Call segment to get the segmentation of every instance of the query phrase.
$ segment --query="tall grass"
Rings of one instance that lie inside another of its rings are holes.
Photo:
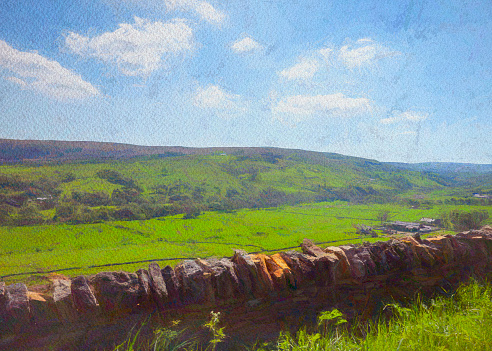
[[[304,327],[294,335],[287,332],[281,332],[277,341],[262,343],[258,342],[252,346],[245,346],[243,350],[268,351],[307,351],[346,350],[377,351],[396,350],[400,351],[417,350],[435,351],[491,350],[492,340],[492,287],[488,284],[482,284],[475,282],[461,286],[455,293],[447,297],[440,297],[426,301],[418,299],[409,306],[404,307],[397,304],[386,305],[379,320],[367,323],[354,322],[350,325],[341,312],[337,310],[322,312],[318,318],[318,324],[315,329]],[[215,350],[217,344],[222,342],[226,336],[223,328],[219,328],[219,315],[212,312],[210,321],[203,326],[212,334],[208,345],[203,346],[192,339],[177,341],[179,333],[164,329],[158,329],[154,334],[154,338],[146,343],[140,343],[141,347],[136,347],[138,334],[130,333],[128,340],[115,349],[120,351],[153,350]]]
[[[441,297],[425,302],[421,300],[415,301],[411,306],[405,307],[395,304],[386,305],[385,309],[390,311],[393,317],[364,325],[353,325],[349,328],[340,323],[341,314],[331,328],[319,327],[317,331],[309,332],[302,328],[296,335],[282,333],[276,343],[256,348],[257,351],[272,350],[292,351],[303,350],[362,350],[366,351],[393,350],[445,350],[449,351],[458,350],[490,350],[492,346],[492,329],[490,328],[492,320],[492,289],[490,285],[481,285],[475,281],[470,284],[461,287],[450,297]]]

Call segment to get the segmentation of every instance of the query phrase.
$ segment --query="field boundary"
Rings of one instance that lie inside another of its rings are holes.
[[[181,260],[198,259],[198,257],[176,257],[172,258],[160,258],[144,260],[123,262],[102,264],[98,265],[83,266],[63,268],[45,271],[35,271],[20,273],[14,273],[0,276],[0,279],[13,277],[18,276],[32,275],[47,274],[74,270],[78,270],[98,268],[127,265],[134,264],[151,262],[174,261]],[[270,252],[275,252],[282,251],[299,248],[302,246],[298,245],[296,246],[286,247],[271,249],[264,249],[259,251],[249,252],[247,254],[256,254]],[[316,245],[320,245],[333,243],[351,241],[365,239],[365,237],[358,237],[356,238],[344,239],[331,241],[321,242],[315,242]],[[204,257],[209,258],[214,256]],[[254,246],[253,244],[248,246]],[[243,245],[237,245],[240,246],[245,246]]]

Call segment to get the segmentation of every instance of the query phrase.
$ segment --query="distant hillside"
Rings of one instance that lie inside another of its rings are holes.
[[[276,148],[211,148],[149,147],[121,144],[82,142],[21,141],[4,140],[0,142],[0,156],[4,163],[0,168],[0,222],[18,225],[51,222],[85,223],[115,219],[141,219],[186,212],[190,217],[202,210],[219,210],[228,211],[241,208],[271,207],[288,204],[335,200],[382,203],[393,200],[395,196],[411,189],[440,189],[448,183],[437,174],[425,175],[415,171],[401,170],[377,161],[328,153]]]
[[[219,147],[197,148],[174,146],[142,146],[127,144],[99,142],[75,141],[47,141],[0,139],[0,164],[31,163],[62,162],[69,161],[127,159],[143,156],[164,157],[188,155],[209,155],[215,153],[219,154],[223,153],[244,156],[251,156],[272,153],[272,157],[278,156],[282,158],[291,157],[296,157],[317,163],[321,163],[326,160],[348,160],[359,163],[380,163],[376,161],[342,155],[334,153],[325,153],[301,150],[286,149],[266,147]]]
[[[431,162],[430,162],[426,163],[386,163],[392,166],[401,169],[423,172],[448,173],[487,173],[492,172],[492,164],[482,164],[460,163]]]

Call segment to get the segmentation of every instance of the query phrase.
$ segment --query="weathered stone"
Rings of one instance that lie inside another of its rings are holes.
[[[381,253],[381,258],[384,266],[386,266],[386,272],[389,273],[389,272],[402,271],[406,269],[404,262],[398,254],[394,250],[393,245],[393,241],[388,242],[384,243],[382,242],[384,249]]]
[[[63,322],[67,323],[76,319],[77,315],[73,302],[71,294],[71,280],[65,280],[55,279],[53,282],[53,299],[60,318]]]
[[[149,266],[150,289],[153,299],[159,308],[163,311],[166,306],[168,301],[168,294],[165,282],[162,275],[160,267],[157,262],[152,262]]]
[[[315,276],[314,257],[310,256],[297,251],[288,251],[286,252],[281,252],[280,255],[290,268],[293,274],[295,281],[295,287],[298,288],[302,286],[305,281],[313,281]]]
[[[5,283],[4,282],[0,282],[0,331],[4,328],[1,328],[5,325],[6,303],[5,287]]]
[[[317,257],[325,256],[325,252],[320,248],[314,244],[311,240],[305,239],[304,239],[301,245],[301,247],[304,253]]]
[[[349,263],[351,274],[354,279],[361,280],[367,276],[367,271],[366,267],[364,263],[357,254],[357,249],[352,246],[339,246],[344,251]]]
[[[364,264],[366,268],[366,271],[368,276],[375,275],[377,272],[376,266],[372,258],[371,254],[367,246],[362,246],[357,248],[356,253],[358,257]]]
[[[226,258],[221,258],[219,261],[220,265],[226,269],[226,275],[231,283],[232,285],[232,296],[240,297],[238,295],[242,293],[240,284],[239,279],[237,276],[235,265],[230,259]]]
[[[169,302],[171,306],[176,307],[181,304],[180,295],[180,284],[172,267],[166,265],[161,271],[161,273],[165,282],[168,293]]]
[[[428,246],[423,243],[419,243],[412,237],[407,237],[401,240],[410,245],[413,252],[419,259],[423,268],[432,268],[436,263],[435,254],[434,256],[435,249]]]
[[[37,326],[41,326],[54,324],[59,323],[59,316],[52,297],[42,294],[28,291],[28,295],[30,308],[30,313],[32,322]]]
[[[423,243],[432,247],[436,249],[435,252],[435,256],[438,261],[442,263],[447,264],[454,262],[454,252],[452,244],[450,239],[446,237],[441,236],[437,237],[429,238],[423,241]]]
[[[5,287],[5,298],[6,302],[5,309],[5,314],[6,324],[10,327],[16,329],[23,326],[27,326],[29,323],[30,311],[30,307],[28,295],[28,290],[25,284],[21,283],[15,283],[17,284],[12,284]]]
[[[97,314],[99,307],[95,296],[89,285],[86,276],[80,276],[73,279],[71,285],[71,292],[74,305],[79,314],[89,315]]]
[[[0,310],[3,309],[4,306],[6,302],[5,289],[6,284],[4,282],[0,282]]]
[[[492,241],[488,239],[484,239],[481,235],[480,237],[476,237],[460,238],[457,240],[468,243],[470,250],[471,262],[483,265],[487,263],[490,252],[492,252]]]
[[[245,251],[241,250],[235,250],[235,253],[231,261],[235,264],[237,271],[237,275],[242,287],[242,289],[246,294],[250,296],[254,296],[255,291],[259,291],[263,290],[263,286],[259,286],[259,281],[256,276],[258,275],[256,266],[249,255]]]
[[[258,280],[265,289],[261,293],[268,294],[274,290],[274,284],[272,278],[269,273],[265,261],[266,255],[262,254],[257,254],[255,255],[250,255],[251,259],[255,264],[257,269],[258,275]]]
[[[420,267],[420,261],[418,257],[412,249],[410,244],[401,240],[396,240],[392,242],[392,247],[394,251],[399,257],[403,264],[403,270],[411,270],[415,268]]]
[[[146,297],[143,288],[140,286],[138,277],[136,273],[116,272],[100,272],[91,279],[91,282],[94,287],[94,294],[101,307],[106,315],[110,316],[114,314],[123,314],[131,311],[138,305],[145,302]]]
[[[334,269],[334,275],[335,283],[337,283],[345,280],[351,278],[350,264],[346,255],[344,251],[338,247],[334,247],[330,246],[331,247],[326,247],[323,251],[326,253],[334,255],[338,258],[338,262]]]
[[[212,283],[214,290],[214,296],[221,300],[226,300],[237,296],[239,291],[239,282],[235,272],[233,263],[227,259],[224,258],[219,260],[213,258],[205,260],[199,259],[196,262],[207,272],[212,274]]]
[[[200,304],[209,302],[214,297],[209,295],[211,290],[214,291],[211,287],[211,273],[205,273],[198,263],[192,260],[186,260],[175,267],[175,273],[181,285],[181,295],[182,301],[186,304]]]
[[[317,246],[311,241],[307,239],[304,239],[301,245],[302,250],[307,254],[311,255],[315,257],[314,261],[315,269],[315,281],[318,286],[324,286],[331,285],[335,284],[335,275],[336,277],[335,269],[339,264],[339,258],[335,254],[327,253]]]
[[[279,253],[274,255],[265,257],[265,262],[269,273],[274,283],[276,289],[281,291],[289,288],[294,289],[296,286],[295,280],[291,270],[287,264],[282,258]]]
[[[147,307],[153,303],[151,290],[150,289],[150,279],[148,270],[144,269],[140,269],[136,271],[136,272],[142,292],[143,292],[142,307]]]

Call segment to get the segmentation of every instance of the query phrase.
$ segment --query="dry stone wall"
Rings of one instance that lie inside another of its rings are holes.
[[[92,276],[81,276],[71,279],[54,279],[50,287],[31,287],[32,292],[22,283],[10,284],[0,283],[0,349],[35,349],[83,350],[111,348],[125,338],[131,326],[153,314],[161,324],[178,318],[186,326],[200,325],[211,310],[221,311],[228,338],[222,347],[232,349],[239,344],[261,338],[274,338],[281,329],[294,328],[300,324],[315,320],[316,314],[323,310],[337,307],[350,317],[371,318],[386,301],[412,299],[417,293],[426,294],[451,289],[471,276],[488,277],[492,271],[492,227],[422,240],[417,236],[367,244],[320,248],[307,239],[301,244],[302,252],[296,251],[281,252],[272,255],[250,254],[237,249],[233,258],[185,260],[172,269],[169,265],[163,268],[152,262],[147,269],[141,269],[134,273],[122,272],[102,272]]]

